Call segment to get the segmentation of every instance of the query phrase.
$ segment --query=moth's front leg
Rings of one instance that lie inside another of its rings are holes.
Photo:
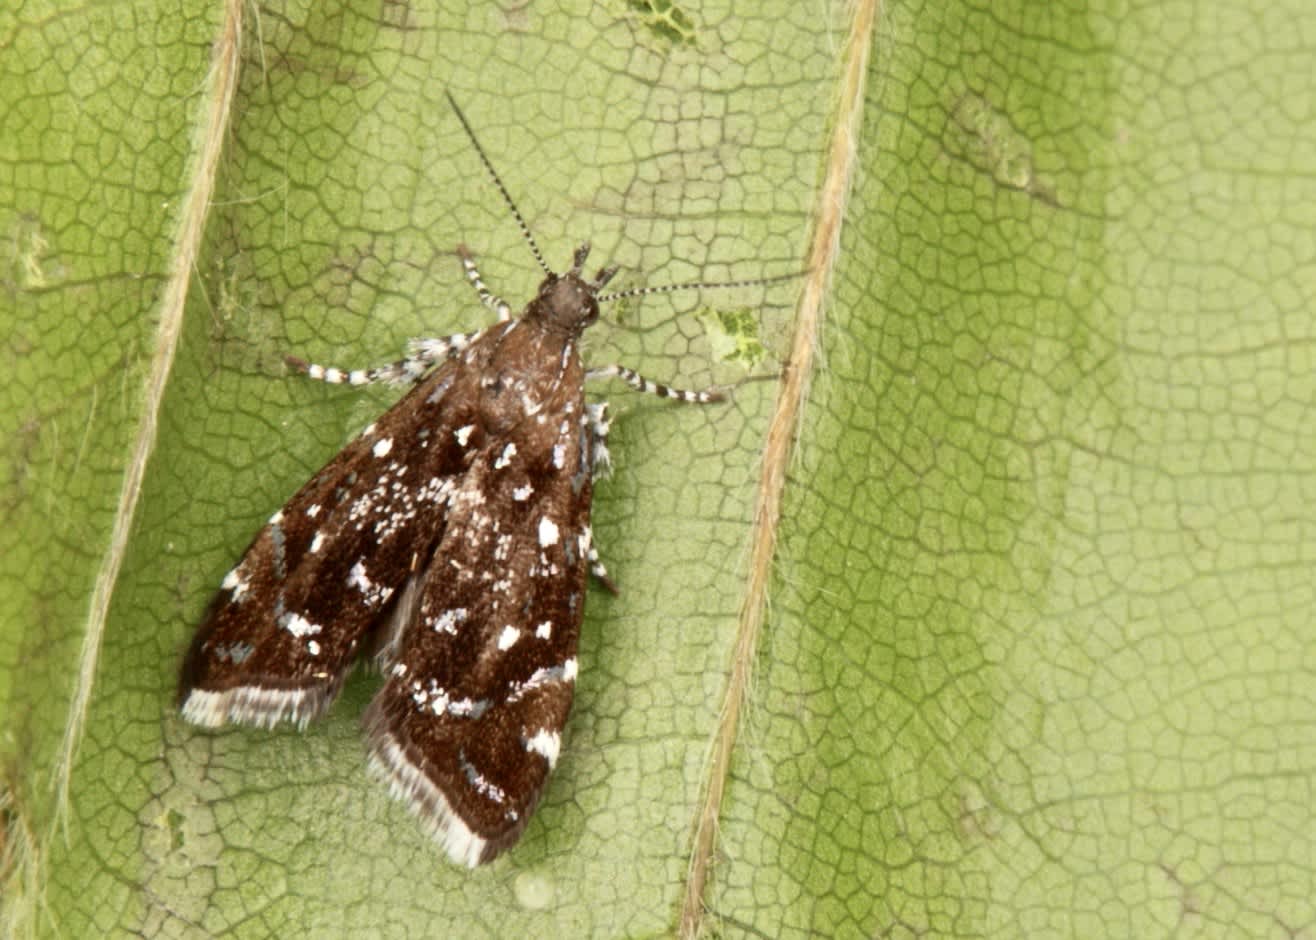
[[[382,382],[396,384],[411,384],[417,382],[437,363],[461,354],[479,333],[452,334],[445,337],[415,339],[408,343],[408,357],[382,366],[352,370],[312,363],[295,356],[286,356],[285,361],[292,369],[312,379],[332,384],[346,384],[358,386]]]
[[[483,305],[496,313],[500,322],[504,322],[510,319],[512,315],[510,306],[501,298],[490,291],[482,279],[473,256],[465,245],[459,245],[457,251],[467,278],[477,293]]]

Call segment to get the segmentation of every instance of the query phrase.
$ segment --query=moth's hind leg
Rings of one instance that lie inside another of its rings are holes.
[[[466,333],[434,338],[415,339],[408,343],[408,357],[385,365],[366,369],[351,370],[311,363],[294,356],[286,356],[285,361],[290,368],[312,379],[333,384],[346,384],[358,386],[383,382],[397,384],[416,383],[437,363],[460,354],[477,334]]]
[[[585,432],[590,448],[589,454],[590,472],[595,480],[609,473],[611,466],[606,440],[610,427],[610,420],[607,413],[608,405],[604,402],[587,404],[583,421]],[[589,546],[587,556],[591,573],[609,592],[615,595],[619,594],[619,589],[609,576],[594,544],[591,532],[589,539]]]
[[[590,370],[586,373],[586,379],[620,378],[636,391],[690,404],[707,404],[724,401],[726,397],[725,392],[715,387],[696,391],[679,389],[651,381],[628,367],[617,364]],[[590,457],[591,469],[595,478],[605,475],[610,468],[610,457],[606,442],[610,425],[606,403],[588,405],[585,419],[587,432],[591,444]],[[617,586],[608,575],[595,547],[591,544],[588,555],[591,573],[613,594],[619,594]]]
[[[596,548],[591,546],[588,556],[591,574],[596,578],[607,591],[615,596],[619,596],[620,591],[617,585],[609,576],[606,568],[600,559]]]
[[[611,469],[610,453],[607,446],[607,437],[612,423],[608,413],[608,403],[588,404],[584,423],[590,446],[589,461],[593,478],[597,480],[608,475]]]

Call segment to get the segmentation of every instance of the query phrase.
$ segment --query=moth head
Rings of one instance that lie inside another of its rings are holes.
[[[538,293],[527,310],[527,316],[539,320],[548,328],[578,336],[583,330],[597,321],[599,314],[598,293],[616,274],[616,267],[601,269],[592,281],[581,275],[591,247],[586,243],[576,249],[571,269],[562,274],[550,273],[541,283]]]

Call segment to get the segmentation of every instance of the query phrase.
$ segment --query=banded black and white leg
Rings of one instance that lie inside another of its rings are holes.
[[[651,381],[625,366],[613,365],[587,371],[586,379],[620,378],[637,391],[691,404],[706,404],[724,401],[726,396],[722,390],[714,388],[697,391],[679,389]],[[587,406],[587,428],[591,441],[591,457],[592,471],[596,479],[607,474],[611,467],[610,456],[606,443],[610,424],[606,402]],[[612,593],[617,594],[618,590],[608,574],[591,539],[588,552],[591,573]],[[600,272],[600,278],[604,278],[604,272]]]
[[[585,433],[589,442],[590,471],[595,481],[607,475],[611,468],[610,456],[607,444],[607,437],[611,423],[607,412],[608,403],[587,403],[583,422]],[[619,589],[609,576],[589,533],[586,537],[586,554],[592,575],[612,594],[619,595]]]
[[[478,333],[462,333],[444,337],[415,339],[408,342],[408,357],[379,367],[352,370],[312,363],[293,356],[284,357],[290,367],[312,379],[333,384],[346,384],[358,386],[382,382],[394,384],[409,384],[419,381],[436,364],[461,354]],[[467,279],[476,291],[483,305],[493,311],[501,323],[511,319],[511,310],[507,303],[488,289],[481,277],[473,257],[464,245],[456,249]]]
[[[349,369],[312,363],[294,356],[286,356],[285,361],[288,366],[311,379],[332,384],[344,384],[359,386],[378,383],[411,384],[420,380],[436,364],[461,354],[479,333],[462,333],[443,337],[414,339],[408,342],[408,357],[381,366],[364,369]]]
[[[636,391],[690,404],[708,404],[726,401],[726,393],[715,387],[696,391],[674,388],[661,383],[654,382],[625,366],[615,364],[589,370],[586,375],[587,380],[594,380],[610,378],[619,378]]]
[[[473,256],[465,245],[459,245],[457,251],[467,279],[477,293],[483,305],[493,311],[501,323],[510,320],[512,316],[511,308],[502,298],[490,291],[482,279]]]

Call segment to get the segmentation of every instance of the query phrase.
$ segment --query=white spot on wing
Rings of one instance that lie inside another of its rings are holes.
[[[377,458],[383,458],[391,451],[393,442],[391,438],[383,438],[375,443],[372,449],[373,454]]]
[[[358,560],[351,569],[347,581],[347,585],[358,589],[364,596],[368,603],[375,605],[385,602],[394,593],[394,589],[375,584],[368,576],[363,562]]]
[[[299,637],[311,636],[322,632],[322,626],[311,622],[299,614],[294,613],[285,615],[280,625],[294,636]]]
[[[544,621],[537,626],[536,631],[536,637],[547,640],[551,637],[552,629],[552,623],[549,621]]]
[[[473,718],[479,718],[489,708],[489,702],[485,700],[474,700],[470,698],[465,698],[449,702],[447,709],[448,713],[456,717]]]
[[[250,584],[239,573],[239,566],[227,573],[220,587],[232,591],[231,602],[238,602],[249,592]]]
[[[561,742],[559,734],[548,729],[541,729],[525,741],[526,750],[539,754],[545,758],[550,768],[554,767],[559,756]]]
[[[460,446],[465,447],[467,444],[474,429],[474,425],[467,425],[455,431],[455,437]]]
[[[467,780],[481,795],[493,802],[502,804],[506,802],[506,793],[500,788],[485,777],[466,759],[463,754],[458,753],[459,764],[464,772]]]
[[[562,682],[574,682],[577,674],[577,661],[573,658],[566,660],[563,664],[550,667],[540,667],[526,680],[513,682],[509,688],[505,701],[509,703],[517,702],[530,692],[549,683]]]
[[[515,501],[524,501],[528,499],[533,492],[533,486],[528,483],[523,486],[515,488],[512,494]]]
[[[350,570],[347,583],[350,586],[356,587],[364,593],[369,591],[374,587],[373,583],[368,576],[363,562],[358,560]]]
[[[432,620],[434,631],[457,635],[456,626],[467,619],[468,611],[465,607],[445,610],[437,617]]]
[[[500,634],[497,643],[499,650],[504,651],[511,648],[519,639],[521,634],[520,630],[510,625],[506,625]]]
[[[538,529],[538,534],[539,544],[543,547],[548,547],[557,543],[559,536],[559,530],[556,524],[546,516],[541,518]]]
[[[502,469],[508,466],[517,452],[516,444],[513,442],[508,442],[494,464],[494,469]]]

